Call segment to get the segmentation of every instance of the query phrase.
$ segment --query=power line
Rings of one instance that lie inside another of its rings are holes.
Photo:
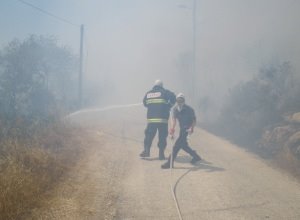
[[[56,19],[60,21],[68,24],[73,26],[80,27],[80,25],[76,24],[73,23],[65,19],[55,15],[56,14],[53,14],[45,10],[34,5],[23,0],[16,0],[18,1],[37,10],[43,13]]]

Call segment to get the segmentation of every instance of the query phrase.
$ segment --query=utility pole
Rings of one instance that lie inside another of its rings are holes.
[[[83,70],[83,44],[84,30],[84,26],[85,25],[81,24],[80,29],[80,56],[79,73],[79,77],[78,94],[78,104],[79,106],[77,107],[81,108],[82,106],[82,86]]]
[[[189,92],[189,95],[193,104],[196,104],[196,94],[197,90],[196,88],[196,84],[197,76],[196,78],[197,73],[196,64],[196,42],[197,28],[196,30],[197,25],[196,22],[197,0],[192,0],[192,8],[188,7],[184,5],[177,5],[181,8],[189,9],[192,10],[192,20],[191,18],[192,24],[192,31],[191,29],[192,35],[192,42],[191,49],[192,51],[191,64],[190,81],[188,81],[190,85],[188,92]]]
[[[192,68],[191,85],[191,92],[192,98],[191,96],[194,106],[196,103],[196,79],[197,81],[196,72],[197,72],[196,69],[196,10],[197,6],[196,1],[198,0],[193,0],[193,11],[192,26],[193,30],[192,36],[193,34],[192,52]]]

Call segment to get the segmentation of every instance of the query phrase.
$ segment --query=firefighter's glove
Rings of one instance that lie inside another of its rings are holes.
[[[192,134],[194,130],[193,127],[191,127],[185,131],[189,132],[188,133],[190,136]]]

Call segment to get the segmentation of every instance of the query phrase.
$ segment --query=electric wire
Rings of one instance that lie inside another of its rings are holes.
[[[60,21],[68,24],[73,26],[80,27],[80,25],[74,23],[68,20],[58,16],[45,10],[30,3],[23,0],[16,0],[23,4],[35,9],[41,12],[42,13],[43,13],[56,19]]]

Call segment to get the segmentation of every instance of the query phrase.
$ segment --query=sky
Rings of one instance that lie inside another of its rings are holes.
[[[15,38],[24,39],[31,34],[56,36],[60,44],[70,46],[74,53],[78,54],[80,36],[79,25],[83,24],[85,29],[84,36],[84,95],[86,99],[94,99],[90,102],[100,105],[109,104],[125,104],[141,102],[145,92],[151,88],[155,80],[159,78],[163,80],[165,87],[175,92],[183,92],[189,94],[191,78],[190,72],[184,65],[192,54],[194,33],[196,37],[196,75],[192,80],[196,86],[196,94],[197,98],[208,97],[217,105],[221,104],[231,87],[242,81],[246,81],[258,73],[260,67],[275,61],[290,61],[295,69],[299,73],[300,43],[300,30],[299,26],[300,14],[300,0],[196,0],[195,32],[193,32],[193,0],[50,0],[25,0],[30,3],[72,23],[66,23],[45,14],[17,0],[1,0],[0,5],[0,25],[2,29],[0,40],[1,47]]]

